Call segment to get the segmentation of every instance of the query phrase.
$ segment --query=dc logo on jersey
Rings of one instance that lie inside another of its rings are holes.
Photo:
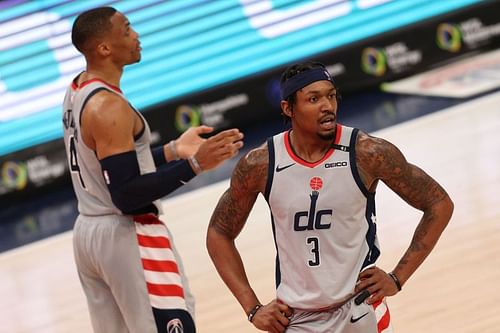
[[[184,333],[183,325],[180,319],[176,318],[174,318],[167,323],[167,333]]]
[[[295,214],[294,219],[294,230],[297,231],[328,229],[331,227],[331,222],[322,223],[322,218],[325,216],[331,216],[333,212],[331,209],[320,210],[316,211],[317,202],[319,195],[319,191],[323,186],[323,180],[319,177],[312,177],[309,182],[309,185],[312,190],[310,197],[311,201],[309,211],[300,211]]]

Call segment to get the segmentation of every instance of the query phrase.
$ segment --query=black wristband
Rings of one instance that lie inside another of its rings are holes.
[[[257,312],[263,305],[261,304],[256,304],[249,313],[248,316],[248,321],[251,322],[252,322],[253,318]]]
[[[401,292],[402,288],[401,284],[398,278],[393,272],[389,272],[388,274],[392,279],[396,285],[399,292],[400,290]]]

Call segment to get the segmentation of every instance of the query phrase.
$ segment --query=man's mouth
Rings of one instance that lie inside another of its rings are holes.
[[[335,126],[335,116],[324,116],[320,121],[320,127],[325,130],[330,130],[334,128]]]

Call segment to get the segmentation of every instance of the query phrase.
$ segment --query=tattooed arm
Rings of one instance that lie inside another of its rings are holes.
[[[415,231],[409,247],[393,271],[402,285],[407,281],[430,253],[450,220],[453,210],[453,203],[447,193],[436,181],[415,165],[408,163],[397,147],[383,139],[372,137],[364,133],[359,133],[356,147],[357,155],[357,164],[362,178],[368,189],[374,191],[378,181],[381,180],[411,206],[422,211],[423,215]],[[373,295],[373,302],[385,295],[392,295],[398,292],[394,282],[389,278],[385,277],[385,290],[379,290],[384,288],[384,283],[381,284],[376,292],[383,295]],[[367,272],[365,277],[374,272]],[[370,283],[366,281],[361,287]]]
[[[221,197],[212,215],[207,232],[207,248],[210,256],[220,276],[241,305],[247,316],[257,304],[261,304],[249,283],[242,260],[234,241],[241,231],[256,200],[259,193],[264,193],[267,178],[268,166],[268,153],[267,144],[253,150],[240,160],[232,174],[230,186]],[[252,321],[257,328],[271,332],[283,332],[288,320],[283,313],[291,314],[287,306],[273,301],[257,311]]]

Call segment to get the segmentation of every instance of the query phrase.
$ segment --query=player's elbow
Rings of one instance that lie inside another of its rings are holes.
[[[454,210],[454,203],[451,198],[447,195],[446,196],[442,201],[441,203],[444,215],[447,216],[447,217],[448,222],[451,218],[453,214]]]
[[[216,244],[216,237],[217,237],[215,229],[214,230],[213,226],[209,225],[207,232],[206,238],[206,242],[205,244],[210,257],[214,257],[212,255],[214,251]]]
[[[232,244],[232,240],[228,239],[217,227],[210,223],[207,231],[206,242],[206,247],[209,254],[213,261],[219,254],[221,248],[226,248],[230,244]]]
[[[431,205],[429,210],[430,216],[434,216],[441,226],[440,228],[443,229],[447,226],[452,216],[454,209],[454,204],[450,197],[446,194],[442,199],[438,201]]]

